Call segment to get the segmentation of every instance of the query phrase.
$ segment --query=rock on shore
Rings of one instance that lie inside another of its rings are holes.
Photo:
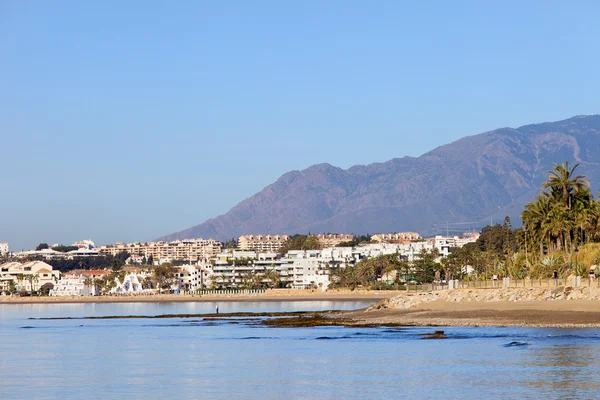
[[[438,291],[418,293],[409,293],[381,301],[368,309],[368,311],[379,309],[409,309],[414,308],[422,304],[436,301],[455,302],[518,302],[564,300],[600,300],[600,288],[596,287],[582,287],[561,286],[554,288],[514,288],[492,289],[465,289]]]

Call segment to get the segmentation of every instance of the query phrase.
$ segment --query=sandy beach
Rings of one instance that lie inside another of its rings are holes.
[[[511,300],[506,291],[476,290],[464,291],[456,291],[445,296],[453,296],[453,302],[438,292],[411,294],[405,292],[346,290],[329,291],[291,290],[271,290],[258,294],[178,295],[169,294],[144,296],[58,297],[16,297],[4,296],[0,297],[0,305],[23,304],[99,303],[158,302],[222,302],[340,301],[353,301],[370,300],[375,305],[370,308],[333,314],[329,317],[352,321],[358,324],[422,326],[512,326],[581,328],[586,327],[600,328],[600,294],[584,299],[545,299]],[[442,296],[439,300],[427,301],[433,296]],[[457,301],[456,297],[465,296],[463,300]],[[493,292],[493,301],[488,300]],[[472,300],[481,298],[486,300]]]
[[[424,302],[405,308],[386,308],[386,301],[381,302],[382,307],[375,306],[367,310],[361,310],[342,313],[335,317],[342,318],[349,318],[359,323],[384,325],[389,324],[395,324],[425,326],[519,326],[542,327],[591,327],[600,328],[600,299],[596,298],[586,299],[557,299],[525,300],[463,301],[459,302],[442,299],[429,302]],[[396,298],[405,299],[409,296],[404,295]]]
[[[408,310],[375,310],[367,312],[363,310],[343,313],[335,317],[344,318],[350,318],[358,323],[384,325],[389,324],[400,324],[410,326],[520,326],[543,327],[593,327],[600,328],[600,302],[585,300],[559,300],[550,302],[510,303],[505,302],[491,303],[474,303],[452,304],[443,302],[431,303]]]
[[[374,303],[381,300],[397,296],[402,292],[390,291],[377,291],[343,290],[323,292],[319,290],[298,290],[272,289],[259,294],[226,294],[194,295],[181,294],[177,295],[171,294],[128,296],[75,296],[53,297],[44,296],[22,297],[0,296],[0,304],[54,304],[77,303],[120,303],[143,302],[234,302],[243,301],[247,302],[264,301],[353,301],[370,300]]]

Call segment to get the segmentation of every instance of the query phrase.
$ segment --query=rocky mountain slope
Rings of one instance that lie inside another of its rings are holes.
[[[326,164],[314,165],[302,171],[290,171],[255,195],[241,202],[225,214],[185,230],[160,238],[166,240],[198,237],[224,239],[250,233],[282,233],[331,232],[366,233],[404,231],[417,231],[424,235],[445,232],[447,220],[451,229],[478,227],[492,219],[499,222],[508,214],[517,224],[524,204],[533,198],[554,162],[581,162],[581,173],[586,174],[595,191],[600,178],[600,115],[575,117],[557,122],[528,125],[516,129],[503,128],[462,139],[435,149],[417,158],[408,157],[367,165],[358,165],[345,170]]]

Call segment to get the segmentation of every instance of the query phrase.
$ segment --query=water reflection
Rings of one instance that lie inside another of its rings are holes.
[[[567,397],[581,397],[592,389],[595,393],[600,387],[600,379],[595,372],[600,366],[600,350],[596,344],[570,344],[564,343],[536,349],[530,353],[531,361],[526,364],[531,367],[532,373],[525,384],[529,386],[550,388],[555,395],[561,395]]]
[[[213,313],[217,304],[221,313],[236,312],[314,311],[331,310],[349,310],[367,307],[375,302],[375,300],[359,301],[285,301],[279,302],[275,301],[235,302],[165,302],[113,303],[25,304],[0,304],[0,321],[19,319],[47,317],[73,317],[123,315],[147,315],[172,314],[190,314]]]
[[[595,377],[600,361],[600,330],[590,329],[570,330],[523,328],[467,327],[443,327],[450,340],[421,340],[419,334],[432,331],[431,327],[412,327],[400,329],[326,327],[299,329],[283,329],[215,321],[211,326],[180,318],[160,320],[134,319],[100,320],[26,320],[30,317],[180,313],[213,312],[215,303],[127,303],[120,304],[0,305],[0,384],[3,398],[42,398],[85,399],[127,397],[149,400],[171,398],[260,399],[269,398],[338,399],[449,398],[472,399],[496,398],[535,399],[596,398],[600,388],[600,378]],[[222,311],[278,311],[364,308],[364,302],[289,302],[219,303]],[[513,341],[530,342],[531,346],[503,347]],[[324,336],[336,340],[321,340]]]

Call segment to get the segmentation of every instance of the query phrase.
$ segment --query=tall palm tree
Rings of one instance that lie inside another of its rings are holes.
[[[575,175],[575,171],[580,164],[576,164],[570,169],[568,161],[562,164],[554,164],[553,169],[549,173],[548,180],[541,186],[545,189],[550,189],[551,194],[558,196],[562,201],[564,205],[571,209],[572,198],[575,193],[586,190],[589,191],[590,184],[583,175]]]

